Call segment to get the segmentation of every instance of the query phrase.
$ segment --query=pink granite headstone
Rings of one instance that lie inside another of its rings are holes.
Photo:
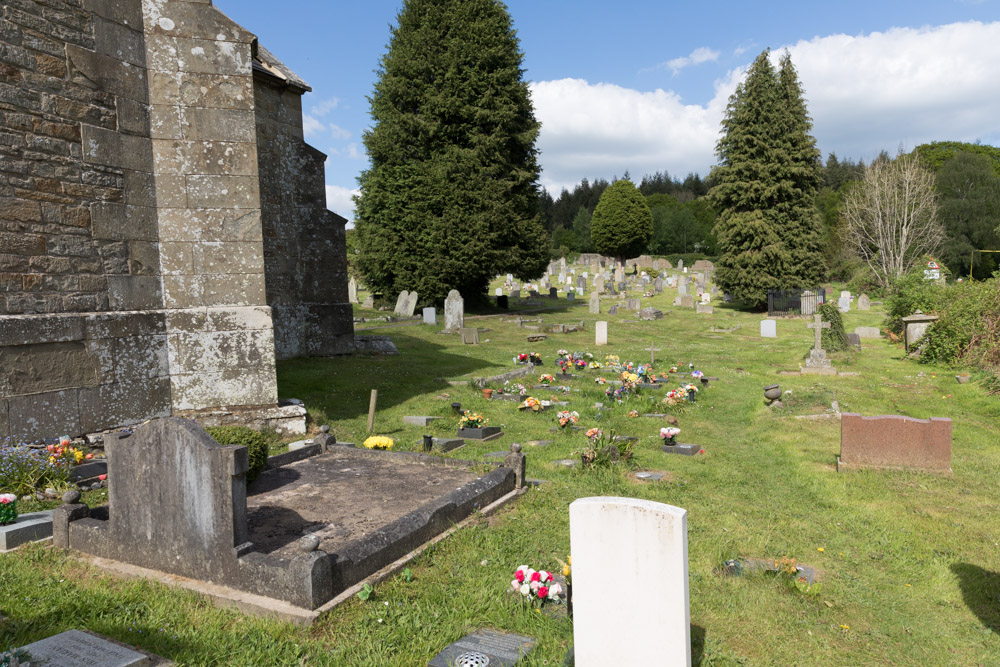
[[[855,413],[843,413],[841,417],[841,454],[838,460],[838,470],[868,468],[913,469],[940,472],[951,472],[952,420],[945,418],[918,419],[896,415],[888,415],[865,417]]]

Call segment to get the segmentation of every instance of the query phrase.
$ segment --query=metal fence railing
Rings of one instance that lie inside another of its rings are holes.
[[[808,289],[779,290],[768,290],[768,316],[793,316],[802,314],[802,293],[810,291],[817,295],[816,305],[825,303],[826,290],[821,288]]]

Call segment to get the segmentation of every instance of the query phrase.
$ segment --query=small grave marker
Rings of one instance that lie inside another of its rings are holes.
[[[152,664],[151,656],[120,645],[105,637],[76,630],[70,630],[22,647],[31,657],[31,664],[47,665],[63,667],[128,667]]]
[[[599,346],[608,345],[608,321],[598,321],[595,325],[595,345]]]
[[[822,322],[822,315],[818,312],[814,314],[814,322],[806,326],[814,330],[814,347],[811,351],[806,363],[807,372],[833,372],[832,365],[825,352],[822,347],[822,329],[831,328],[831,322]]]
[[[460,329],[463,344],[468,344],[479,345],[479,333],[478,328],[463,328]]]
[[[374,429],[374,422],[378,391],[376,388],[371,391],[367,428],[368,433],[372,433]]]
[[[760,336],[763,338],[777,338],[776,329],[776,321],[774,320],[766,319],[761,321],[760,330]]]
[[[429,307],[422,310],[423,324],[436,325],[436,309],[433,307]]]

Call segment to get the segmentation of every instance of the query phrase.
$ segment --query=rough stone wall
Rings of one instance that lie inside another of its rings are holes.
[[[257,72],[254,87],[267,296],[267,302],[274,312],[276,357],[323,356],[350,353],[354,348],[353,312],[347,297],[347,274],[345,220],[327,209],[325,202],[324,154],[303,142],[301,95],[306,90],[282,77],[280,71],[271,68],[273,73]],[[262,58],[271,58],[264,51]]]

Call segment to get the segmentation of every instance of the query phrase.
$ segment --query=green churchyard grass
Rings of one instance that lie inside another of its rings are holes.
[[[496,316],[466,315],[466,327],[481,327],[479,346],[462,345],[460,335],[439,335],[437,327],[369,322],[360,334],[389,335],[401,355],[299,360],[279,363],[279,394],[304,400],[316,427],[327,422],[338,439],[360,444],[366,436],[370,391],[379,390],[374,433],[394,438],[397,449],[420,451],[421,435],[454,436],[459,422],[451,402],[482,414],[505,433],[499,441],[471,442],[445,456],[476,461],[515,442],[523,443],[529,478],[545,480],[496,515],[480,517],[411,563],[412,580],[400,575],[375,587],[368,601],[352,599],[306,629],[218,609],[206,598],[149,582],[115,579],[52,549],[37,545],[0,557],[0,642],[18,646],[68,628],[87,628],[186,664],[419,665],[467,633],[486,627],[534,637],[539,643],[525,665],[560,665],[572,640],[572,623],[538,612],[504,593],[518,564],[557,570],[569,551],[568,505],[576,498],[601,495],[641,497],[688,510],[691,623],[696,664],[992,664],[1000,662],[1000,559],[996,485],[1000,456],[995,435],[1000,403],[974,382],[959,386],[951,369],[905,360],[901,344],[865,339],[862,351],[829,355],[842,376],[780,375],[802,365],[814,338],[803,319],[778,319],[778,338],[759,338],[760,314],[737,311],[715,299],[711,316],[671,307],[674,289],[642,303],[664,310],[665,318],[641,323],[632,312],[606,315],[613,300],[605,298],[601,315],[588,315],[589,294],[572,302],[542,300],[539,326],[585,322],[586,330],[529,344],[525,337],[538,333]],[[647,364],[655,340],[656,372],[678,365],[672,384],[692,366],[717,379],[681,409],[648,402],[666,390],[643,390],[625,405],[615,405],[594,378],[617,379],[608,369],[577,371],[578,379],[528,391],[534,398],[565,400],[580,416],[579,426],[638,437],[632,468],[669,472],[661,482],[639,483],[625,466],[588,469],[555,465],[556,460],[578,457],[588,442],[583,431],[551,432],[557,410],[518,412],[516,402],[487,400],[470,380],[511,370],[515,353],[540,352],[544,362],[535,375],[514,381],[535,386],[541,373],[556,374],[559,348]],[[880,471],[836,472],[840,430],[837,418],[796,418],[828,412],[833,400],[842,411],[953,419],[952,475]],[[783,557],[815,568],[820,588],[807,595],[763,575],[723,576],[718,570],[726,560]],[[631,409],[675,415],[681,430],[676,441],[701,445],[706,453],[691,457],[662,454],[658,434],[664,418],[627,417]],[[844,314],[845,327],[878,326],[883,314],[878,309]],[[777,382],[787,392],[784,410],[767,409],[761,387]],[[609,321],[609,346],[594,346],[596,320]],[[406,415],[440,416],[427,428],[402,424]],[[644,591],[622,590],[620,614]]]

